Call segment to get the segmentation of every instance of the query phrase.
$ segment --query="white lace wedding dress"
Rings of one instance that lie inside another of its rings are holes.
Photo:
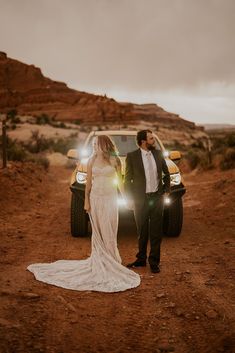
[[[40,263],[28,265],[27,269],[32,272],[37,280],[64,288],[82,291],[85,290],[107,292],[116,292],[125,290],[136,287],[140,284],[140,275],[122,265],[117,245],[118,214],[117,193],[117,187],[115,184],[116,172],[113,166],[108,165],[102,168],[93,166],[92,171],[93,177],[90,197],[91,209],[89,215],[92,227],[91,249],[91,253],[90,257],[84,260],[61,260],[51,263]]]

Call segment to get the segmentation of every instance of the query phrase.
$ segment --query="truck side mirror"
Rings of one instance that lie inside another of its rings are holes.
[[[67,153],[67,158],[72,159],[78,160],[79,159],[78,152],[76,149],[70,149]]]
[[[180,160],[181,158],[181,153],[178,151],[171,151],[169,155],[169,158],[174,161]]]

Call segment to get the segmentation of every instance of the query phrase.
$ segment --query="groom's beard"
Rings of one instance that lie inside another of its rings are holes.
[[[156,149],[155,145],[148,145],[146,146],[149,151],[156,150]]]

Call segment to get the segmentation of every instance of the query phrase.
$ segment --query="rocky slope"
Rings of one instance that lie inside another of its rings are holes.
[[[36,116],[43,113],[60,121],[78,121],[82,124],[88,124],[95,125],[100,124],[104,125],[117,124],[122,127],[132,125],[136,126],[141,124],[150,126],[164,136],[168,135],[167,140],[185,140],[186,144],[191,143],[197,139],[205,136],[203,129],[175,114],[167,112],[156,104],[142,104],[120,103],[105,96],[96,95],[78,91],[68,88],[65,83],[54,81],[43,76],[41,70],[33,65],[28,65],[13,59],[7,57],[6,53],[0,51],[0,113],[5,113],[11,109],[16,109],[19,115],[29,115]]]

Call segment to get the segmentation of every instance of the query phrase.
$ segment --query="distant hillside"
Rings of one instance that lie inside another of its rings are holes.
[[[160,135],[164,136],[164,141],[182,141],[183,144],[189,144],[193,142],[198,138],[205,137],[204,128],[196,126],[193,122],[188,121],[175,114],[167,112],[156,104],[137,104],[118,102],[113,99],[106,96],[96,95],[68,88],[65,83],[52,80],[43,76],[41,70],[33,65],[28,65],[13,59],[7,57],[6,53],[0,51],[0,113],[5,113],[12,109],[16,109],[19,115],[37,116],[44,114],[56,120],[71,122],[76,122],[82,125],[103,125],[117,124],[121,127],[132,125],[136,126],[141,124],[149,126],[158,131]]]
[[[205,128],[206,132],[208,130],[224,130],[235,129],[235,125],[231,124],[203,124],[201,125]]]

